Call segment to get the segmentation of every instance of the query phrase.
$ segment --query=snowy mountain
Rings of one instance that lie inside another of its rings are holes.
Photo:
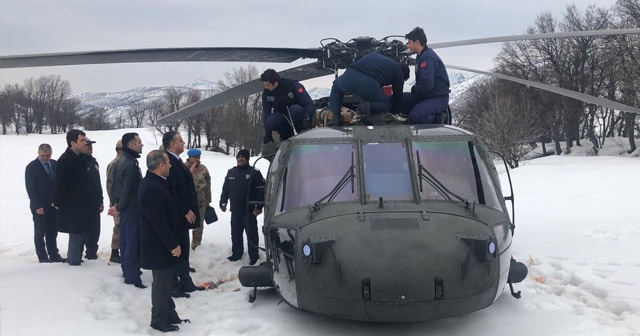
[[[129,90],[120,92],[87,92],[74,94],[72,97],[80,101],[80,105],[79,114],[82,115],[95,108],[105,108],[112,115],[123,112],[129,107],[136,103],[147,103],[162,97],[168,87],[140,87]],[[449,75],[451,86],[451,101],[455,100],[456,97],[467,89],[470,84],[478,77],[473,74],[451,72]],[[216,83],[202,79],[198,79],[178,87],[180,88],[200,90],[205,98],[215,93],[217,87]],[[307,88],[312,99],[318,99],[324,97],[328,97],[331,89],[327,87],[313,87]]]

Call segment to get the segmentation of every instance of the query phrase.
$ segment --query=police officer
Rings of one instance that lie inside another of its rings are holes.
[[[255,265],[259,257],[258,250],[259,238],[257,224],[257,216],[262,213],[262,205],[250,205],[249,202],[260,202],[264,200],[264,189],[265,181],[259,170],[255,169],[249,165],[249,150],[243,149],[238,152],[236,159],[237,161],[237,166],[228,170],[223,186],[219,204],[221,211],[225,212],[227,208],[227,201],[230,200],[231,224],[232,255],[227,258],[231,261],[236,261],[242,258],[244,250],[243,231],[246,232],[248,243],[248,249],[250,260],[250,265]]]
[[[378,53],[369,53],[348,67],[343,74],[334,80],[330,96],[330,104],[333,115],[331,125],[337,125],[340,121],[340,115],[344,94],[356,94],[364,101],[358,105],[359,112],[367,117],[369,122],[376,123],[384,121],[384,113],[388,111],[393,113],[401,101],[404,82],[409,78],[409,65],[397,63],[391,59]],[[383,87],[391,84],[394,95],[392,103],[385,93]]]
[[[274,142],[273,131],[277,132],[280,140],[285,140],[295,135],[293,127],[298,131],[307,130],[311,128],[315,108],[312,100],[302,84],[297,81],[283,78],[273,69],[267,69],[261,76],[264,88],[262,96],[263,112],[263,124],[265,132],[264,143]]]
[[[409,121],[413,124],[419,124],[442,123],[446,121],[444,117],[448,108],[450,85],[447,72],[441,59],[432,49],[427,47],[427,39],[423,29],[419,27],[417,27],[405,35],[408,47],[411,52],[417,54],[415,69],[416,81],[409,94],[404,92],[400,110],[408,113]]]

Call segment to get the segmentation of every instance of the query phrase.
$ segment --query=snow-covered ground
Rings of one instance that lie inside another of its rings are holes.
[[[191,263],[198,271],[192,275],[196,282],[233,279],[216,289],[193,293],[190,299],[175,299],[179,316],[191,319],[192,323],[180,325],[179,335],[521,335],[640,335],[640,207],[638,202],[640,191],[640,158],[631,156],[579,156],[577,148],[572,156],[554,156],[523,162],[521,167],[511,171],[516,199],[515,258],[529,263],[529,277],[515,288],[522,291],[522,299],[516,300],[506,291],[496,303],[481,311],[458,317],[420,323],[366,323],[345,321],[301,312],[281,303],[274,290],[259,290],[257,301],[252,304],[247,301],[250,290],[242,287],[235,278],[240,266],[248,264],[248,257],[234,264],[225,259],[230,253],[229,213],[217,212],[221,220],[206,227],[202,246],[192,253]],[[0,136],[0,303],[0,335],[160,335],[150,327],[151,288],[139,289],[122,283],[120,267],[109,263],[112,218],[103,213],[99,260],[85,261],[81,267],[71,267],[65,264],[38,264],[33,245],[33,226],[24,185],[24,167],[37,156],[37,146],[45,141],[54,147],[53,158],[60,157],[66,146],[62,135]],[[205,151],[201,161],[212,171],[213,205],[217,205],[225,171],[235,165],[235,158]],[[115,156],[115,143],[126,130],[86,132],[95,141],[94,150],[103,174],[109,161]],[[143,156],[161,141],[146,129],[138,129],[145,146]],[[58,243],[62,256],[66,255],[68,235],[59,234]],[[145,271],[142,277],[144,284],[151,285],[151,271]],[[504,190],[508,189],[505,173],[501,173]],[[264,173],[267,166],[259,166]]]

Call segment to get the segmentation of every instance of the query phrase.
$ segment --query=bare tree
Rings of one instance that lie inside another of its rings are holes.
[[[138,101],[126,109],[126,114],[129,120],[130,125],[136,128],[140,128],[144,126],[144,121],[151,108],[151,105]]]
[[[236,145],[250,150],[253,155],[260,151],[263,137],[261,96],[259,92],[229,103],[224,107],[223,114],[223,123],[225,126],[223,138],[227,141],[227,146],[232,145]],[[224,79],[217,82],[220,91],[224,91],[228,89],[255,79],[259,77],[257,67],[250,65],[245,68],[235,68],[230,72],[224,72]]]
[[[485,142],[489,148],[502,154],[511,168],[515,168],[519,166],[519,162],[524,155],[529,152],[529,144],[536,141],[540,136],[535,127],[536,123],[535,117],[531,108],[531,102],[526,98],[517,102],[512,96],[495,94],[490,101],[488,108],[484,108],[478,121],[477,130],[478,134]]]

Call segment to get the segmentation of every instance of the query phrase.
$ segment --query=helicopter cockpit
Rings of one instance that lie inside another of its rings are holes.
[[[499,210],[503,210],[494,185],[484,161],[480,159],[476,148],[468,141],[461,140],[439,141],[435,142],[417,139],[412,141],[396,142],[327,143],[313,144],[300,143],[292,147],[278,193],[276,214],[311,205],[327,202],[358,202],[367,203],[381,200],[385,202],[402,201],[434,201],[455,200],[467,204],[475,203],[489,206]]]

